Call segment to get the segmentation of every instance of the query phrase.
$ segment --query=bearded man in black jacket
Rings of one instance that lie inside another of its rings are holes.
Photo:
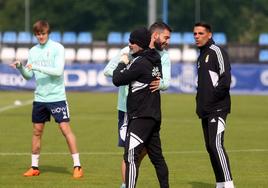
[[[129,122],[127,132],[124,159],[126,163],[126,188],[134,188],[137,182],[139,166],[139,160],[142,155],[142,152],[145,148],[149,157],[155,168],[160,185],[161,188],[169,188],[168,175],[168,168],[162,153],[161,143],[159,134],[161,121],[161,109],[160,94],[159,90],[152,92],[149,87],[151,82],[162,77],[161,57],[155,49],[150,49],[149,47],[151,36],[150,32],[145,28],[139,28],[130,33],[129,46],[131,54],[131,58],[124,54],[121,58],[121,61],[113,73],[113,82],[115,86],[129,85],[129,92],[127,100],[127,110]]]
[[[197,61],[198,77],[198,82],[196,100],[196,111],[200,119],[202,119],[202,125],[206,148],[209,154],[211,163],[213,168],[216,180],[216,188],[234,188],[234,186],[228,156],[224,147],[224,139],[225,125],[227,114],[230,113],[231,104],[230,97],[231,69],[227,53],[220,47],[215,44],[212,38],[212,32],[210,24],[202,23],[196,23],[194,27],[194,38],[197,46],[200,50],[200,54]]]

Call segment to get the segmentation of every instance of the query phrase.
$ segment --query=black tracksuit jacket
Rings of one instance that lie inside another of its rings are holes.
[[[157,121],[161,121],[161,107],[160,94],[159,90],[152,92],[149,88],[149,84],[158,77],[162,78],[162,73],[161,58],[158,52],[154,49],[147,49],[147,50],[136,53],[133,58],[134,58],[130,64],[126,65],[123,63],[119,63],[117,67],[113,73],[113,81],[114,85],[118,86],[125,85],[129,85],[129,91],[127,101],[127,112],[130,120],[137,118],[152,118]]]
[[[198,82],[196,100],[197,105],[196,106],[196,112],[201,119],[206,118],[212,115],[217,115],[226,114],[230,113],[231,106],[230,93],[229,94],[231,79],[231,69],[228,57],[226,52],[221,48],[215,45],[213,39],[210,39],[206,44],[206,45],[200,48],[200,54],[198,58],[197,64],[198,76]]]

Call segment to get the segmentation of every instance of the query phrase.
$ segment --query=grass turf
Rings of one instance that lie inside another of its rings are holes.
[[[79,180],[72,179],[72,161],[68,151],[67,145],[54,120],[47,123],[42,140],[42,150],[40,160],[41,176],[26,178],[21,175],[30,165],[31,136],[32,132],[31,117],[31,105],[13,106],[15,100],[27,101],[32,99],[32,92],[5,92],[1,91],[0,97],[0,187],[55,187],[74,188],[72,187],[109,188],[119,187],[121,182],[120,167],[123,149],[117,147],[117,112],[116,107],[117,95],[113,93],[86,93],[73,92],[67,93],[71,116],[71,125],[77,139],[81,160],[85,173],[85,177]],[[195,113],[195,102],[194,95],[174,94],[162,94],[162,111],[163,119],[161,133],[163,150],[170,172],[170,187],[179,188],[214,188],[214,177],[208,156],[205,150],[200,122]],[[233,95],[232,100],[232,112],[227,119],[227,127],[225,135],[225,143],[229,156],[235,184],[237,188],[268,188],[268,123],[267,112],[268,100],[267,96],[259,96]],[[148,188],[159,187],[155,171],[147,156],[142,162],[137,187]]]

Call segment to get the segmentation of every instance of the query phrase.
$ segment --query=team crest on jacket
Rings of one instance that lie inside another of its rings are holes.
[[[158,67],[153,67],[152,74],[153,77],[161,77],[161,72],[160,72]]]
[[[205,59],[205,63],[207,63],[209,60],[209,55],[207,55]]]

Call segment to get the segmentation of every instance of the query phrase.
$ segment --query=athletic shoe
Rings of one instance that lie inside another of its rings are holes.
[[[23,176],[28,177],[35,176],[39,176],[40,172],[40,170],[38,169],[33,169],[32,167],[24,173]]]
[[[73,178],[79,178],[83,177],[83,171],[81,167],[79,166],[75,166],[73,172]]]
[[[123,182],[120,188],[126,188],[126,184],[124,183]]]

